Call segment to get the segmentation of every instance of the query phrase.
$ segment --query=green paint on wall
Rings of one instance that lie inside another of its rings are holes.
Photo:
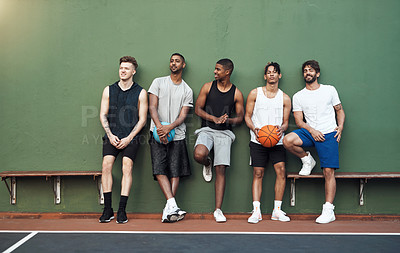
[[[339,92],[347,117],[340,149],[341,171],[400,171],[397,149],[400,131],[398,115],[399,104],[398,99],[397,68],[400,64],[400,2],[395,0],[356,0],[350,1],[306,0],[196,1],[170,0],[137,1],[1,0],[0,5],[0,136],[2,143],[0,150],[1,170],[101,170],[101,138],[104,134],[98,119],[101,93],[105,86],[117,80],[118,58],[124,55],[134,55],[140,64],[135,80],[147,90],[154,78],[169,74],[168,65],[169,56],[174,52],[180,52],[188,59],[184,79],[193,89],[196,99],[202,84],[212,80],[214,65],[219,58],[230,57],[236,65],[232,80],[246,97],[250,90],[263,84],[263,67],[268,60],[281,63],[283,77],[279,86],[290,96],[303,87],[300,67],[305,60],[316,58],[321,64],[321,83],[334,85]],[[39,179],[23,179],[18,185],[18,203],[14,206],[9,205],[8,192],[4,186],[0,187],[0,211],[87,212],[100,212],[94,183],[86,178],[67,179],[63,180],[63,203],[55,207],[49,182]],[[248,129],[244,124],[234,129],[237,138],[232,149],[232,166],[228,169],[226,194],[223,208],[225,212],[251,212],[251,190],[252,170],[249,166]],[[399,184],[396,180],[367,183],[366,206],[360,207],[355,199],[358,189],[357,181],[344,180],[339,182],[336,203],[338,213],[400,213],[400,207],[397,195]],[[165,201],[157,183],[152,179],[151,164],[148,144],[144,143],[134,167],[134,183],[128,205],[128,212],[161,212]],[[202,180],[201,167],[192,160],[193,176],[182,181],[177,197],[179,206],[191,212],[212,212],[214,204],[213,184],[207,184]],[[319,213],[323,200],[323,181],[299,183],[299,199],[296,207],[289,207],[289,188],[287,184],[283,207],[287,213]],[[262,207],[265,212],[272,211],[274,174],[270,165],[265,175]],[[192,111],[188,118],[188,148],[191,155],[195,139],[192,132],[200,126],[200,120]],[[114,168],[114,205],[117,206],[121,174],[119,161]],[[298,171],[300,161],[288,153],[287,171]],[[289,131],[296,129],[292,118]],[[143,133],[147,136],[149,123]]]

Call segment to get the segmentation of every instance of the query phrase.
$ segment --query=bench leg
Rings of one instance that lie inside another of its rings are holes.
[[[291,180],[291,184],[290,199],[290,204],[291,206],[295,206],[295,180],[293,177]]]
[[[101,176],[96,178],[97,182],[97,186],[99,195],[99,204],[103,205],[104,203],[104,198],[102,185]]]
[[[60,176],[56,176],[54,180],[54,202],[55,204],[59,204],[61,203],[60,190],[61,187],[60,186],[61,183]]]
[[[11,177],[11,200],[10,198],[11,204],[15,205],[16,203],[16,177]]]
[[[5,184],[9,193],[10,197],[10,204],[16,204],[16,178],[14,177],[10,177],[11,189],[7,182],[7,177],[3,177],[5,178],[2,178],[2,182],[3,180]]]
[[[365,184],[367,183],[367,179],[360,179],[360,190],[359,201],[359,205],[362,206],[364,205],[364,192]]]

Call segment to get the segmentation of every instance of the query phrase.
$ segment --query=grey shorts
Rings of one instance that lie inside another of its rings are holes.
[[[183,177],[191,175],[191,173],[188,155],[186,144],[186,140],[181,140],[169,142],[168,144],[163,144],[156,142],[151,132],[149,142],[150,146],[153,174],[154,179],[156,180],[155,175],[165,175],[169,178],[178,177]]]
[[[213,166],[222,165],[230,166],[231,144],[235,141],[235,136],[233,132],[229,130],[215,130],[208,127],[202,127],[204,128],[197,129],[194,134],[198,135],[196,142],[195,147],[200,144],[205,145],[210,152],[214,147],[214,157]]]

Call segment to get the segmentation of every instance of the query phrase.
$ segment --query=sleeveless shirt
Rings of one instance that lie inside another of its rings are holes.
[[[127,90],[122,90],[118,84],[118,80],[117,82],[109,86],[109,109],[107,118],[109,123],[110,129],[113,134],[117,136],[121,139],[127,137],[131,132],[134,127],[137,123],[139,119],[138,108],[139,95],[142,89],[143,88],[134,82],[132,86]],[[139,136],[137,135],[133,138],[135,139]],[[108,138],[106,133],[105,138]]]
[[[235,103],[234,98],[235,96],[236,86],[232,84],[232,86],[229,91],[225,92],[219,91],[216,80],[214,80],[211,87],[208,95],[206,99],[205,108],[204,107],[205,112],[216,117],[220,117],[226,113],[230,118],[233,111]],[[228,123],[220,124],[216,124],[212,121],[209,121],[202,119],[202,127],[209,127],[216,130],[232,130],[232,126]]]
[[[253,123],[256,128],[260,128],[266,125],[282,125],[283,121],[283,93],[279,88],[277,93],[274,98],[268,98],[264,93],[262,87],[257,87],[257,94],[252,116],[251,119]],[[250,129],[251,141],[255,143],[260,144],[256,139],[254,132]],[[282,145],[282,141],[284,134],[283,134],[277,145]]]

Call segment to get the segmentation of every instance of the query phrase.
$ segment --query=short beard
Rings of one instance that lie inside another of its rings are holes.
[[[181,69],[179,69],[175,70],[175,71],[170,68],[171,73],[174,74],[179,74],[181,71]]]
[[[306,81],[305,82],[309,84],[315,82],[317,78],[316,75],[314,76],[313,77],[310,81],[307,81],[307,77],[303,79]]]

